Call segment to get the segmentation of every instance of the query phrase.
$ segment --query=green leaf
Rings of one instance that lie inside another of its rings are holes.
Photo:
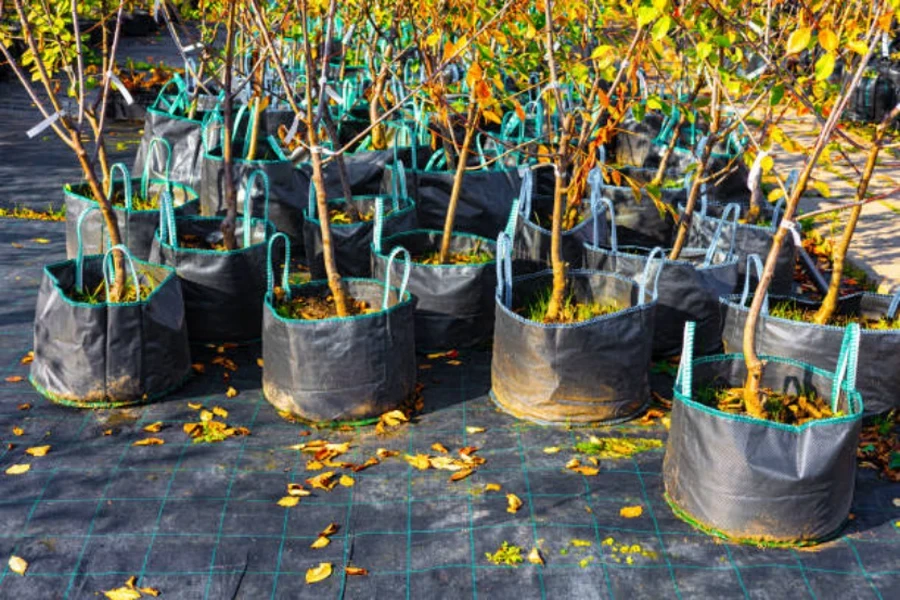
[[[789,37],[786,50],[787,54],[792,54],[800,52],[808,46],[811,38],[811,27],[801,27],[793,32]]]
[[[815,77],[817,81],[826,81],[832,74],[835,67],[835,55],[830,52],[822,55],[817,61],[815,65]]]
[[[656,7],[650,6],[643,6],[638,9],[637,20],[639,26],[645,26],[657,18],[660,12]]]
[[[631,106],[633,116],[637,122],[641,122],[645,115],[646,110],[646,106],[642,103],[638,102]]]
[[[781,83],[773,87],[770,99],[770,106],[777,106],[784,96],[784,87]]]
[[[665,38],[672,25],[672,18],[667,15],[663,15],[654,25],[651,30],[651,36],[654,41],[659,41]]]

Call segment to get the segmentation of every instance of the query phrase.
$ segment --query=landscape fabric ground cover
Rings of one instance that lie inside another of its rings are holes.
[[[489,399],[490,354],[483,350],[460,353],[459,357],[419,358],[424,410],[380,436],[371,425],[344,431],[316,430],[282,419],[260,394],[259,344],[217,352],[216,348],[193,347],[194,360],[206,368],[164,401],[143,407],[110,411],[82,411],[54,406],[31,389],[23,359],[31,348],[35,299],[43,265],[64,257],[64,224],[0,219],[0,582],[0,599],[96,598],[136,575],[139,585],[157,588],[164,598],[835,598],[900,598],[900,485],[879,479],[875,471],[859,469],[851,521],[838,539],[811,549],[764,549],[721,542],[677,519],[664,500],[661,474],[664,446],[624,458],[600,458],[598,475],[585,475],[564,467],[573,457],[592,467],[573,447],[591,436],[666,439],[662,421],[586,429],[535,426],[501,413]],[[305,469],[311,457],[289,447],[318,439],[351,445],[337,460],[362,463],[382,448],[400,453],[360,472],[332,469],[353,479],[329,492],[317,489],[290,508],[277,505],[288,485],[323,473]],[[471,445],[486,462],[463,480],[451,482],[449,470],[419,470],[402,458],[404,454],[439,456],[435,442],[456,456],[459,449]],[[228,426],[249,428],[251,434],[213,443],[194,443],[182,426],[200,419],[190,404],[225,408]],[[523,559],[537,546],[545,564],[498,565],[487,559],[506,543],[522,548]],[[330,562],[334,572],[321,582],[306,584],[307,570]],[[227,383],[214,357],[225,355],[236,367]],[[6,561],[15,555],[29,562],[25,577],[12,571]],[[310,547],[332,522],[338,525],[324,549]],[[669,397],[672,379],[657,373],[656,390]],[[11,476],[4,472],[15,464],[30,464],[28,472]],[[29,456],[26,448],[50,445],[46,456]],[[154,436],[162,445],[135,446],[133,442]],[[523,505],[510,513],[508,494],[515,494]],[[368,575],[347,575],[344,566],[366,568]],[[151,434],[143,428],[159,421],[163,428]]]

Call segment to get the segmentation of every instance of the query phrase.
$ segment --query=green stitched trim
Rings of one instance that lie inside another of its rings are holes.
[[[346,317],[332,317],[314,320],[298,319],[288,319],[278,314],[271,302],[271,293],[266,292],[264,303],[265,307],[270,310],[273,317],[286,324],[300,326],[305,323],[314,324],[332,322],[344,322],[379,317],[390,313],[412,302],[412,294],[407,290],[403,299],[386,309],[381,309],[376,312]],[[298,293],[294,291],[309,287],[323,287],[328,285],[328,280],[313,280],[297,286],[291,286],[292,294]],[[378,279],[366,278],[341,278],[345,282],[358,282],[369,283],[384,288],[384,283]],[[399,294],[399,288],[391,285],[391,289]]]
[[[358,428],[373,425],[379,422],[380,416],[366,419],[349,421],[323,421],[319,422],[309,420],[288,411],[283,411],[277,410],[277,414],[286,421],[318,429],[338,429],[344,427],[351,427]],[[283,416],[284,413],[290,416]]]
[[[257,225],[264,222],[266,232],[264,241],[256,242],[245,248],[243,247],[230,250],[210,250],[199,248],[188,248],[180,246],[174,247],[160,238],[161,231],[158,227],[154,235],[160,246],[176,254],[232,255],[255,250],[261,247],[267,247],[268,240],[276,231],[274,225],[269,221],[255,217],[250,219],[250,226],[255,229]],[[176,222],[192,220],[195,221],[224,221],[225,217],[213,216],[191,216],[176,217]],[[246,218],[239,216],[238,218],[245,227]]]
[[[496,264],[496,259],[496,242],[487,238],[473,234],[464,232],[454,232],[451,237],[465,237],[480,240],[484,243],[488,244],[487,249],[495,254],[495,257],[491,260],[483,263],[475,264],[452,264],[446,265],[442,264],[438,265],[424,264],[412,261],[412,265],[419,268],[462,268],[485,267]],[[382,248],[385,249],[392,243],[403,238],[418,234],[435,234],[440,236],[444,235],[442,231],[421,229],[413,229],[386,237],[382,239]],[[375,249],[373,245],[372,253],[387,262],[387,255]]]
[[[149,179],[149,184],[170,185],[174,188],[184,190],[187,199],[175,208],[181,208],[186,206],[191,203],[195,202],[199,199],[199,195],[192,187],[185,184],[172,181],[167,181],[163,179],[151,179]],[[99,203],[91,198],[73,190],[73,185],[82,186],[88,185],[85,181],[77,184],[65,184],[63,187],[64,195],[89,203],[99,208]],[[123,206],[112,206],[113,210],[117,212],[132,213],[159,213],[159,208],[141,210],[128,210]],[[132,186],[139,187],[142,180],[138,177],[131,177]]]
[[[72,306],[83,307],[95,309],[106,309],[112,307],[137,307],[147,305],[162,287],[172,279],[177,277],[176,270],[169,266],[145,261],[135,258],[131,258],[135,263],[155,268],[159,268],[168,272],[167,276],[154,288],[148,296],[135,302],[117,303],[104,302],[98,303],[77,302],[69,298],[51,269],[71,263],[77,269],[76,259],[69,259],[45,265],[44,274],[51,282],[63,301]],[[104,255],[86,255],[83,260],[103,260]]]
[[[85,402],[64,398],[51,392],[39,384],[35,381],[33,375],[29,375],[28,379],[38,393],[52,402],[62,406],[85,409],[111,409],[144,405],[154,402],[168,395],[183,386],[192,376],[189,368],[187,374],[178,382],[163,391],[150,395],[146,395],[136,400],[130,401],[101,401]]]
[[[708,535],[734,543],[763,548],[802,548],[815,546],[835,539],[844,528],[846,521],[834,531],[818,538],[792,541],[775,541],[756,538],[746,538],[731,536],[719,529],[702,523],[678,506],[666,491],[664,494],[664,498],[676,517],[698,530]]]

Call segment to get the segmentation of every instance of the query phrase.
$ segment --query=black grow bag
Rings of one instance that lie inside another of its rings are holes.
[[[271,291],[266,294],[263,321],[263,370],[262,389],[267,400],[280,411],[285,411],[312,422],[341,421],[362,421],[373,419],[411,399],[415,392],[416,374],[414,319],[415,302],[411,294],[405,291],[405,279],[399,289],[376,280],[349,278],[343,280],[350,295],[382,309],[377,312],[352,317],[315,320],[286,319],[276,312]],[[295,297],[329,295],[327,281],[315,281],[299,286],[290,287],[287,276],[290,255],[288,251],[280,287]],[[389,259],[391,264],[395,255],[403,251],[398,248]],[[270,246],[280,234],[270,240]]]
[[[534,196],[534,181],[530,169],[523,169],[523,175],[520,195],[514,206],[511,217],[514,227],[509,227],[514,233],[512,254],[516,273],[541,271],[551,266],[551,254],[552,232],[534,221],[535,214],[548,215],[552,218],[553,208],[553,197]],[[580,268],[584,260],[584,244],[594,239],[596,229],[601,244],[607,243],[607,226],[601,208],[599,187],[593,185],[589,203],[583,202],[578,208],[582,220],[572,228],[562,231],[561,238],[561,247],[563,260],[574,268]],[[589,181],[595,182],[597,177],[601,177],[599,170],[594,169],[589,176]]]
[[[416,348],[419,352],[439,351],[473,346],[491,338],[493,330],[493,298],[495,283],[495,260],[475,265],[430,265],[412,262],[408,290],[416,297],[415,324]],[[376,235],[372,250],[373,278],[385,279],[390,252],[399,246],[405,247],[413,257],[440,249],[442,232],[419,229],[392,235],[379,240]],[[495,255],[495,243],[488,239],[465,233],[455,233],[451,240],[451,252],[471,251],[477,244],[480,250]],[[394,265],[395,274],[399,275],[400,265]]]
[[[146,168],[142,178],[131,178],[124,164],[118,163],[109,168],[112,181],[112,191],[122,191],[126,197],[125,206],[113,206],[122,241],[132,255],[141,260],[148,260],[154,234],[159,224],[159,209],[137,210],[133,208],[131,189],[138,188],[143,195],[166,193],[171,195],[177,216],[196,214],[198,209],[197,193],[190,187],[164,179],[151,179]],[[66,249],[68,258],[74,258],[78,251],[78,234],[77,225],[80,215],[90,208],[99,208],[87,183],[64,186],[66,214]],[[90,252],[99,252],[110,243],[100,214],[82,225],[81,234],[83,243]],[[115,176],[117,170],[122,176],[121,182],[117,182]]]
[[[355,277],[369,277],[371,273],[371,249],[375,227],[374,215],[379,213],[385,216],[381,221],[382,235],[391,235],[416,228],[415,204],[411,199],[400,193],[400,181],[404,165],[400,162],[395,165],[398,175],[392,178],[394,188],[390,194],[356,195],[352,197],[353,205],[362,213],[372,213],[372,220],[349,223],[331,223],[330,228],[336,263],[339,273],[344,276]],[[310,187],[309,205],[304,214],[304,239],[306,259],[312,279],[326,279],[324,264],[321,225],[316,209],[315,187]],[[328,207],[340,208],[347,205],[343,198],[328,200]],[[386,207],[390,207],[389,212],[385,213]]]
[[[710,354],[721,351],[719,296],[731,294],[737,280],[737,260],[728,252],[722,252],[714,242],[707,248],[684,248],[678,260],[665,259],[663,272],[657,286],[658,301],[654,331],[653,352],[655,356],[672,356],[680,353],[684,324],[688,321],[697,321],[699,353]],[[662,252],[661,248],[651,250],[638,246],[619,246],[617,242],[615,212],[610,209],[611,235],[611,249],[585,244],[585,265],[588,269],[614,272],[634,279],[642,273],[651,257]]]
[[[77,289],[94,290],[104,279],[104,262],[109,254],[88,256],[46,265],[38,294],[34,326],[34,357],[31,368],[30,380],[39,393],[56,403],[81,408],[111,408],[151,402],[164,396],[180,386],[190,374],[191,364],[181,288],[173,269],[127,258],[131,270],[128,275],[146,284],[149,278],[159,283],[150,295],[135,302],[90,304],[71,300],[68,294]],[[78,272],[83,272],[83,288],[78,287]]]
[[[675,387],[675,397],[663,470],[667,500],[678,515],[709,534],[758,545],[811,544],[835,536],[848,517],[855,486],[856,456],[863,410],[861,397],[855,386],[857,327],[848,328],[839,373],[824,371],[801,362],[778,356],[759,356],[766,362],[761,386],[796,394],[804,387],[832,400],[832,408],[841,411],[842,416],[812,421],[800,426],[785,425],[719,411],[697,401],[698,395],[712,387],[742,387],[747,374],[743,354],[733,354],[692,358],[691,327],[687,330],[680,371]]]
[[[205,240],[221,240],[222,217],[176,217],[170,214],[161,216],[161,225],[155,235],[151,252],[151,260],[174,268],[181,280],[190,342],[245,342],[260,339],[263,299],[266,292],[266,242],[274,232],[274,227],[267,220],[240,218],[235,236],[239,242],[239,248],[229,251],[221,251],[181,247],[178,236],[192,235]]]
[[[835,371],[846,327],[827,326],[771,316],[765,308],[759,318],[756,335],[757,351],[762,354],[773,354],[803,362],[827,371]],[[900,329],[885,330],[861,329],[859,345],[858,390],[865,399],[866,415],[874,415],[900,408]],[[894,297],[866,292],[839,298],[836,314],[874,318],[887,317],[893,320],[898,314],[897,306],[900,302],[900,291]],[[721,303],[723,329],[722,336],[726,352],[741,351],[744,328],[748,314],[747,301],[749,293],[723,297]],[[769,295],[768,305],[784,300],[793,300],[798,307],[815,310],[820,304],[801,299]]]
[[[613,300],[623,308],[614,313],[574,324],[546,324],[532,321],[516,313],[515,309],[526,305],[532,297],[552,284],[552,270],[512,278],[508,259],[503,256],[505,234],[501,234],[498,244],[498,282],[493,350],[491,398],[505,411],[517,417],[543,423],[580,423],[625,421],[644,409],[650,397],[649,374],[656,303],[651,294],[632,280],[612,273],[578,270],[569,270],[569,292],[582,301]]]

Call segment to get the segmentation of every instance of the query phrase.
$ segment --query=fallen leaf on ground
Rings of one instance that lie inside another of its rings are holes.
[[[17,409],[21,411],[25,411],[31,409],[32,405],[29,403],[22,403],[17,406]]]
[[[453,359],[455,360],[450,360],[446,361],[446,364],[453,366],[459,366],[463,363],[459,360],[457,360]]]
[[[320,549],[325,547],[330,544],[330,539],[324,536],[320,536],[311,544],[310,548],[315,549]]]
[[[517,495],[508,492],[507,497],[508,503],[507,512],[514,514],[521,508],[523,504],[521,500]]]
[[[198,374],[204,374],[206,369],[205,364],[201,363],[193,363],[191,366],[194,372]]]
[[[496,483],[487,483],[484,488],[486,492],[489,491],[498,491],[498,493],[501,489],[501,485]]]
[[[5,472],[8,475],[18,475],[26,473],[30,470],[31,466],[30,464],[14,464],[7,468]]]
[[[326,537],[333,535],[338,532],[339,528],[339,524],[332,522],[323,530],[319,534],[319,536]]]
[[[21,427],[15,426],[12,429],[12,433],[16,436],[21,436],[24,434],[24,430]]]
[[[17,376],[9,376],[5,378],[5,381],[11,383],[17,383],[22,381],[24,377],[20,376],[16,375]]]
[[[11,571],[20,575],[24,576],[26,571],[28,567],[28,562],[20,557],[16,556],[11,556],[9,559],[8,564]]]
[[[151,446],[162,445],[166,442],[162,439],[154,437],[152,437],[139,440],[134,442],[132,446]]]
[[[233,387],[228,387],[227,391],[226,392],[226,396],[229,398],[233,398],[237,396],[238,395],[238,391]]]
[[[592,546],[592,542],[588,540],[575,539],[570,540],[570,544],[575,547],[588,547]]]
[[[299,497],[295,495],[289,495],[281,498],[277,503],[279,506],[287,508],[294,507],[299,503]]]
[[[141,593],[135,589],[130,588],[126,586],[121,587],[103,592],[104,596],[110,600],[139,600],[141,597]]]
[[[596,476],[599,472],[599,468],[582,465],[578,458],[573,458],[565,465],[566,469],[579,473],[586,476]]]
[[[32,241],[39,244],[49,244],[50,240],[46,238],[38,237],[40,238],[33,238]]]
[[[223,419],[227,418],[229,414],[227,410],[223,408],[215,405],[212,409],[212,413],[217,416]]]
[[[432,468],[439,470],[459,471],[464,468],[464,465],[460,464],[460,461],[447,456],[440,456],[438,457],[429,457],[429,463]]]
[[[423,454],[412,455],[404,455],[404,459],[412,466],[420,470],[426,470],[431,467],[431,462],[428,456]]]
[[[195,410],[199,410],[203,408],[203,404],[199,403],[188,402],[187,405],[190,409]]]
[[[34,358],[34,352],[32,351],[28,351],[22,358],[20,362],[23,365],[32,363]]]
[[[449,450],[439,442],[434,442],[436,443],[432,444],[431,449],[435,451],[440,453],[447,454],[449,453]]]
[[[349,576],[366,576],[369,574],[366,568],[354,567],[347,566],[349,567],[345,567],[345,573]]]
[[[641,516],[643,511],[642,506],[634,506],[622,507],[620,510],[620,516],[627,518],[636,518]]]
[[[321,461],[312,460],[308,460],[305,467],[309,471],[314,471],[323,470],[324,466]]]
[[[157,433],[162,430],[164,424],[160,421],[158,421],[148,425],[143,428],[143,431],[151,433]]]
[[[399,451],[389,450],[383,448],[379,448],[376,450],[376,454],[381,460],[388,458],[397,456],[401,453]]]
[[[256,361],[258,367],[263,368],[264,366],[264,362],[263,358],[257,358]]]
[[[462,480],[466,478],[472,474],[474,470],[469,468],[465,468],[452,474],[449,479],[449,481],[453,482]]]
[[[538,565],[544,565],[545,562],[540,553],[538,548],[534,547],[528,555],[527,559],[530,563]]]
[[[346,487],[351,487],[355,485],[355,480],[351,477],[347,475],[342,475],[339,480],[339,485]]]
[[[543,450],[544,453],[549,454],[554,454],[560,452],[561,448],[559,447],[545,447]]]
[[[350,469],[354,472],[359,472],[364,470],[369,467],[374,466],[379,464],[379,460],[375,457],[371,457],[364,462],[365,463],[353,465]]]
[[[108,430],[105,430],[101,433],[105,436],[109,436],[113,435],[113,430],[111,429],[106,429]]]
[[[400,410],[395,410],[382,414],[379,418],[379,420],[376,426],[376,434],[385,434],[388,428],[397,426],[405,422],[408,422],[408,418],[404,412]]]
[[[329,492],[337,485],[337,481],[334,480],[335,472],[329,471],[305,480],[308,485],[315,489],[321,489]]]
[[[287,483],[287,492],[289,496],[302,497],[312,495],[309,491],[304,489],[300,484],[296,483]]]
[[[466,428],[466,432],[470,434],[476,434],[485,432],[487,430],[483,427],[471,426],[467,426]]]
[[[26,454],[37,457],[41,457],[45,456],[50,451],[51,447],[50,445],[45,445],[41,446],[31,447],[26,450]]]
[[[654,425],[657,419],[661,419],[666,416],[665,412],[659,409],[651,408],[643,415],[639,421],[641,425]]]

